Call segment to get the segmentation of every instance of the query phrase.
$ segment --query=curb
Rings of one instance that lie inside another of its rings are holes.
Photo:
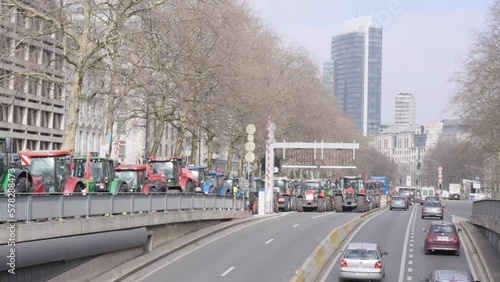
[[[376,208],[352,219],[348,222],[342,225],[337,227],[330,232],[325,239],[322,240],[312,253],[305,261],[291,281],[295,282],[316,281],[323,269],[326,265],[330,258],[353,230],[368,216],[376,212],[383,210],[385,208]]]
[[[459,224],[462,228],[465,237],[468,244],[469,250],[470,255],[473,257],[472,261],[478,263],[473,263],[476,271],[477,277],[476,278],[481,281],[494,281],[493,277],[486,262],[482,260],[484,256],[479,246],[476,246],[476,244],[471,233],[473,232],[472,228],[476,228],[472,224],[466,221],[459,222]]]
[[[137,273],[143,268],[161,260],[199,241],[218,233],[239,225],[252,222],[259,220],[280,216],[280,213],[277,213],[254,218],[234,219],[224,225],[224,223],[214,226],[213,230],[206,232],[178,245],[169,248],[168,243],[148,253],[142,255],[123,264],[90,280],[95,282],[104,281],[111,281],[115,282],[122,281]],[[184,237],[182,237],[169,243],[174,245],[176,241],[180,240]],[[202,229],[196,232],[202,233],[204,229]],[[166,249],[168,250],[161,250]]]

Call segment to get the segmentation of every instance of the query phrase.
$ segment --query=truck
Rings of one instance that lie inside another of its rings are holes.
[[[151,168],[153,173],[163,173],[167,180],[167,193],[178,193],[182,192],[187,193],[193,193],[197,190],[202,190],[199,187],[198,182],[196,178],[186,166],[186,163],[183,157],[178,156],[174,157],[159,157],[151,156],[147,158],[148,164]]]
[[[86,157],[74,157],[71,171],[71,175],[80,179],[84,185],[86,193],[109,193],[116,194],[120,192],[126,192],[129,188],[128,183],[117,177],[115,173],[115,162],[112,158],[100,157],[98,156],[97,152],[92,152]],[[85,180],[85,174],[87,169],[90,169],[90,178]]]
[[[321,184],[318,180],[308,180],[303,182],[300,190],[300,195],[297,195],[297,211],[302,212],[307,209],[308,210],[315,210],[319,212],[323,212],[326,208],[325,201],[325,197],[326,195],[324,190],[322,189]]]
[[[450,183],[449,186],[448,193],[449,193],[448,197],[449,199],[460,200],[461,196],[461,184],[454,183]]]
[[[363,212],[367,211],[367,201],[365,195],[365,184],[364,180],[360,177],[354,176],[347,176],[339,178],[339,184],[340,184],[334,192],[334,208],[336,212],[352,211]]]
[[[27,150],[25,151],[21,151],[17,154],[22,158],[26,158],[30,160],[30,165],[23,166],[28,172],[27,179],[32,179],[33,191],[36,194],[64,193],[66,195],[76,193],[82,193],[85,187],[83,182],[80,178],[71,176],[70,172],[71,160],[72,157],[70,151],[66,150],[49,150],[31,151]]]
[[[117,179],[127,183],[127,190],[119,192],[131,192],[142,193],[146,194],[160,192],[165,192],[167,183],[165,176],[163,174],[159,173],[154,174],[148,166],[144,164],[137,164],[135,165],[120,165],[114,168]]]

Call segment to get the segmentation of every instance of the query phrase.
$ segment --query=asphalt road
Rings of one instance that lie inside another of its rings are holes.
[[[421,219],[421,205],[413,205],[408,211],[396,210],[391,211],[387,210],[365,222],[363,226],[356,232],[352,238],[347,237],[352,242],[371,242],[378,243],[382,250],[389,253],[386,258],[386,276],[383,281],[415,281],[428,276],[434,269],[445,269],[470,270],[465,250],[462,243],[461,256],[450,254],[439,254],[425,255],[423,248],[426,233],[421,229],[427,227],[433,219]],[[464,201],[445,201],[445,221],[468,219],[472,212],[472,204]],[[340,269],[340,255],[336,255],[327,266],[324,274],[319,281],[339,281],[338,277]]]
[[[354,213],[322,213],[310,212],[298,213],[295,212],[251,225],[231,233],[226,234],[174,259],[165,259],[144,270],[142,281],[175,281],[179,282],[212,281],[289,281],[307,258],[332,229],[347,222],[360,214]]]

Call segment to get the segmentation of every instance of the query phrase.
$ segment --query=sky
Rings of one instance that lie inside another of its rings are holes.
[[[414,95],[416,107],[416,123],[423,123],[456,117],[451,102],[456,86],[451,80],[455,73],[459,71],[473,41],[473,34],[484,27],[489,7],[493,4],[493,0],[330,0],[248,0],[257,17],[261,18],[264,23],[281,35],[286,44],[303,46],[309,51],[312,59],[321,67],[321,62],[331,60],[330,49],[331,37],[337,34],[341,23],[356,16],[372,16],[383,28],[382,103],[382,124],[393,124],[395,97],[398,93],[407,92]]]

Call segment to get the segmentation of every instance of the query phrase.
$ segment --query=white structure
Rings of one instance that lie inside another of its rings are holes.
[[[412,94],[406,93],[401,93],[396,96],[395,101],[395,125],[410,125],[415,124],[415,100]]]

